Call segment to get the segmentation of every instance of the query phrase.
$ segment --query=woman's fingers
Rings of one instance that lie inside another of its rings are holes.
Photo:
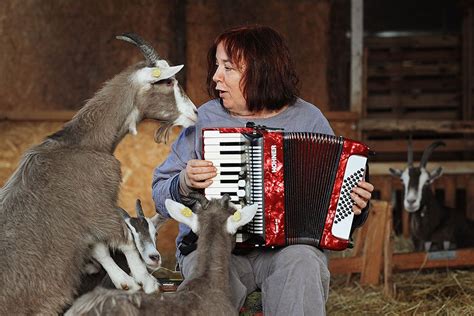
[[[354,187],[351,193],[351,197],[352,199],[355,203],[353,207],[353,212],[358,216],[361,212],[367,205],[371,197],[371,192],[373,191],[374,187],[373,185],[367,182],[363,181],[362,181],[357,185],[359,186]]]
[[[186,167],[186,183],[189,187],[194,188],[202,189],[208,187],[212,182],[211,178],[215,177],[217,174],[217,170],[212,164],[212,162],[203,160],[190,160]]]

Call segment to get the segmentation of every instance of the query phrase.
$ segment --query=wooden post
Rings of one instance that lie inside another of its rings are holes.
[[[393,229],[392,231],[393,223],[393,216],[392,205],[388,203],[386,213],[387,213],[386,220],[385,228],[384,245],[384,285],[383,292],[385,296],[390,297],[394,297],[395,293],[395,290],[392,277],[393,263],[392,264],[393,248]]]
[[[474,175],[470,174],[469,177],[467,186],[465,187],[466,191],[466,214],[468,218],[469,219],[474,221]]]
[[[363,65],[363,0],[352,0],[351,3],[351,64],[350,97],[350,106],[351,112],[362,114],[362,105],[363,95],[362,91],[363,81],[363,73],[362,69]]]
[[[380,283],[380,274],[382,270],[383,262],[383,248],[386,223],[386,219],[388,215],[388,202],[384,201],[375,200],[371,202],[371,212],[367,223],[368,231],[365,242],[360,284],[365,285],[376,285]]]

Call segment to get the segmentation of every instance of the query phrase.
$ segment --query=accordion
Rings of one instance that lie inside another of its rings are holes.
[[[258,210],[253,220],[243,227],[237,233],[237,247],[276,247],[294,244],[309,244],[324,249],[343,250],[351,246],[350,237],[353,218],[351,190],[365,175],[369,147],[359,142],[325,134],[298,132],[285,132],[280,129],[272,129],[261,126],[240,128],[208,128],[202,130],[203,159],[212,161],[217,170],[217,176],[213,178],[213,182],[204,192],[207,198],[218,198],[227,193],[235,205],[240,208],[248,204],[258,203]]]

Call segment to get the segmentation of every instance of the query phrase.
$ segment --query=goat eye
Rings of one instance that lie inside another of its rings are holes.
[[[167,78],[169,79],[160,80],[153,83],[153,85],[165,85],[163,84],[169,85],[169,86],[173,84],[173,80],[171,78]]]

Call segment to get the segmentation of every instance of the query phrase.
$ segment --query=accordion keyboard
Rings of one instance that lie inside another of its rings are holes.
[[[213,198],[220,198],[223,194],[228,194],[235,205],[239,209],[248,204],[258,204],[258,210],[253,221],[246,226],[247,233],[262,234],[264,229],[263,198],[263,173],[262,175],[263,156],[261,140],[249,138],[241,133],[222,133],[216,130],[204,131],[203,137],[204,145],[204,159],[212,161],[217,170],[217,176],[213,178],[213,182],[209,187],[205,189],[205,195],[208,199]],[[240,232],[237,236],[238,239],[246,239]]]

